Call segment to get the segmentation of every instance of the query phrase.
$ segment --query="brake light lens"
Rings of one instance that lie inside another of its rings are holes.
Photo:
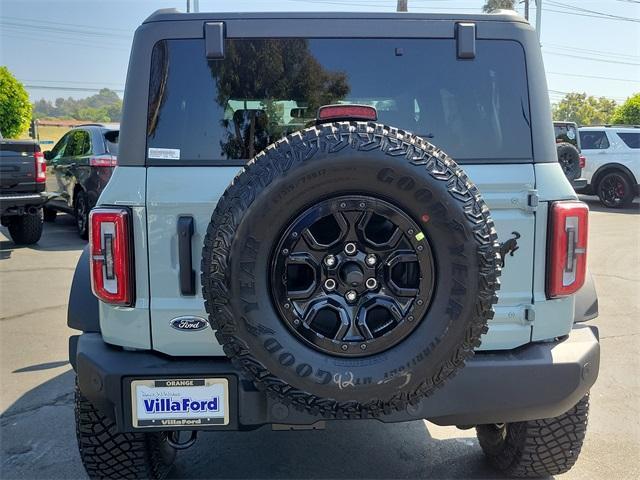
[[[584,155],[580,154],[579,157],[579,165],[581,169],[584,168],[585,168],[586,162],[586,158]]]
[[[320,107],[317,116],[318,121],[345,120],[362,120],[377,121],[377,111],[374,107],[365,105],[329,105]]]
[[[89,160],[89,165],[93,167],[113,167],[117,166],[117,157],[110,155],[101,155],[99,156],[91,157]]]
[[[554,202],[550,210],[550,258],[548,266],[547,285],[547,297],[552,298],[567,296],[576,292],[583,286],[586,274],[588,227],[588,207],[585,203],[576,201]]]
[[[45,160],[44,155],[41,151],[36,151],[38,152],[34,152],[35,165],[35,169],[36,173],[35,180],[38,183],[44,183],[46,180],[46,164]]]
[[[132,254],[130,244],[130,215],[128,209],[106,208],[98,208],[90,211],[90,230],[91,276],[93,293],[101,300],[106,303],[129,306],[133,305],[133,275]]]

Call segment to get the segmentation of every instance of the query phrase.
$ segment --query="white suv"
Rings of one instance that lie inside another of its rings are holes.
[[[582,171],[583,177],[587,179],[587,186],[579,190],[578,193],[597,194],[604,206],[614,208],[622,208],[631,204],[633,200],[640,192],[638,181],[640,177],[640,126],[593,126],[580,128],[579,133],[582,152],[586,157],[586,164]]]

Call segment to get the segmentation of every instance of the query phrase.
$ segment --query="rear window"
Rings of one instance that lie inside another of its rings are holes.
[[[148,158],[160,163],[165,160],[243,162],[253,157],[268,145],[288,134],[313,124],[319,107],[327,104],[348,103],[372,105],[377,109],[379,122],[407,130],[426,138],[460,161],[531,161],[532,153],[525,60],[522,46],[515,41],[477,40],[477,57],[472,60],[457,60],[455,40],[446,39],[227,39],[224,60],[206,60],[203,39],[169,40],[158,42],[153,50],[148,116]]]
[[[640,132],[619,132],[617,134],[628,147],[634,149],[640,149]]]
[[[40,149],[36,150],[36,144],[29,142],[20,143],[22,142],[4,142],[0,141],[0,157],[29,156]]]
[[[609,148],[610,144],[606,135],[605,131],[579,131],[581,145],[582,149],[605,149]]]
[[[119,131],[108,131],[104,133],[105,143],[106,148],[107,152],[113,155],[117,155],[118,151]]]

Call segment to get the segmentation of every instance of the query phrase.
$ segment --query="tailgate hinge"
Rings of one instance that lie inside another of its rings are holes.
[[[527,191],[527,195],[526,208],[527,211],[534,211],[537,209],[539,202],[539,198],[538,193],[536,189],[532,189]]]
[[[533,323],[535,320],[535,307],[532,305],[527,305],[525,308],[525,321],[529,323]]]

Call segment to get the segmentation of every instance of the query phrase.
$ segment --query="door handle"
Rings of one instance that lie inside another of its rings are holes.
[[[183,295],[195,296],[195,273],[192,266],[192,241],[194,230],[194,221],[192,216],[180,216],[177,223],[178,243],[179,276],[180,290]]]

